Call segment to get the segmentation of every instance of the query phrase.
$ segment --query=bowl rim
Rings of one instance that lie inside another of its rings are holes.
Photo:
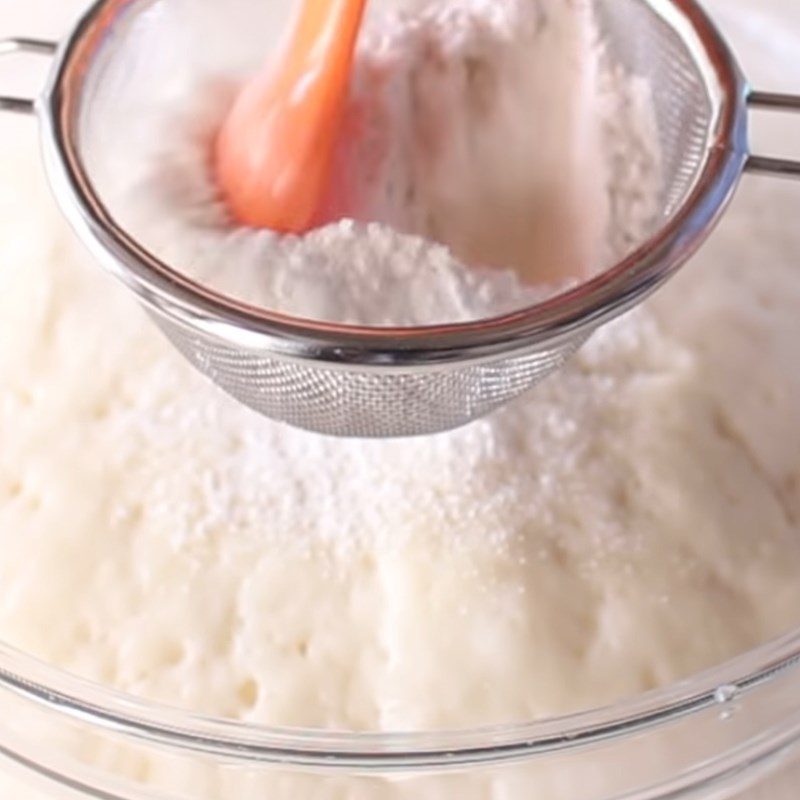
[[[93,728],[184,751],[215,756],[228,760],[319,768],[326,770],[430,771],[501,763],[574,751],[662,728],[682,718],[726,705],[734,698],[738,701],[781,678],[800,676],[800,626],[794,631],[681,681],[606,706],[533,722],[420,732],[372,732],[293,728],[264,725],[208,716],[136,696],[76,676],[0,641],[0,688],[55,713],[90,724]],[[771,753],[770,743],[800,740],[800,716],[758,738],[761,751]]]
[[[442,369],[450,365],[464,366],[544,347],[551,348],[584,335],[642,301],[685,263],[703,243],[731,200],[748,160],[747,101],[749,89],[738,64],[717,27],[695,0],[643,0],[692,47],[715,102],[715,125],[708,156],[695,186],[663,227],[627,258],[585,283],[519,311],[484,320],[410,328],[380,328],[306,320],[248,305],[202,286],[159,260],[117,224],[94,188],[83,164],[78,144],[82,85],[96,55],[101,51],[113,26],[136,8],[155,0],[95,0],[57,50],[46,89],[35,105],[41,124],[43,150],[51,184],[65,216],[100,262],[127,285],[146,306],[177,325],[227,345],[280,359],[324,364],[326,368],[369,370]]]

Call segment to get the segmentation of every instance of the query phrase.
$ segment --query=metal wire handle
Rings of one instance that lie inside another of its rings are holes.
[[[746,170],[751,173],[790,178],[800,179],[800,160],[751,155],[746,165]],[[800,113],[800,96],[789,94],[758,92],[754,91],[750,93],[747,99],[748,105],[752,108],[772,111]]]
[[[29,53],[40,55],[52,55],[56,52],[57,44],[50,41],[17,37],[13,38],[0,39],[0,56]],[[33,114],[35,110],[35,100],[27,98],[0,95],[0,111],[7,111],[24,114]]]

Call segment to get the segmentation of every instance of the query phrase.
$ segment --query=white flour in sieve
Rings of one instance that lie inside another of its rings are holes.
[[[658,177],[645,88],[613,67],[603,56],[588,0],[513,0],[496,4],[482,0],[435,0],[410,13],[383,13],[368,22],[358,51],[349,106],[338,148],[332,188],[321,212],[320,227],[302,238],[231,228],[217,196],[208,162],[211,141],[230,100],[230,92],[207,80],[191,87],[176,111],[172,105],[152,116],[150,133],[126,143],[124,125],[112,141],[125,158],[123,183],[104,192],[121,223],[161,258],[208,285],[257,305],[315,319],[379,325],[413,325],[476,319],[521,308],[613,262],[649,231]]]

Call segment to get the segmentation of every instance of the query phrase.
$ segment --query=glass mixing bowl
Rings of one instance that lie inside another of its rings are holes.
[[[274,797],[363,800],[422,798],[570,800],[789,800],[797,797],[800,784],[800,630],[679,684],[599,710],[534,724],[427,734],[356,734],[267,728],[202,717],[132,697],[78,679],[0,642],[0,797],[12,799],[101,798],[105,800],[253,800]]]

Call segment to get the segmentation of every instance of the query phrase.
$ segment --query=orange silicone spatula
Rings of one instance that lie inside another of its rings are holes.
[[[272,60],[265,70],[244,87],[223,124],[215,144],[214,160],[218,185],[232,215],[241,224],[284,232],[299,233],[309,229],[329,180],[334,148],[346,101],[355,45],[367,0],[303,0],[286,46],[277,62]]]

